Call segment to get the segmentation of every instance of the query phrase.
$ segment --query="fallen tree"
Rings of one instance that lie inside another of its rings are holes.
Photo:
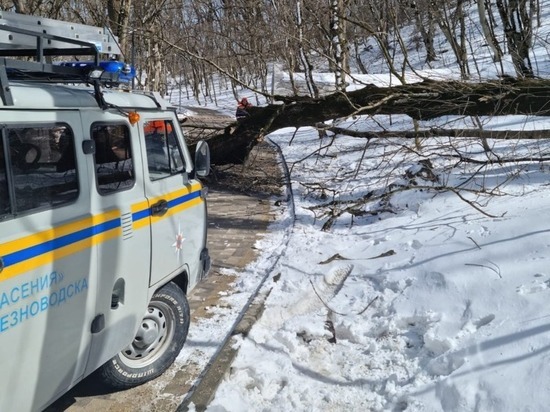
[[[520,114],[545,116],[550,115],[550,80],[532,79],[503,79],[503,80],[478,83],[427,81],[419,83],[389,87],[380,87],[368,85],[361,89],[346,93],[336,93],[319,98],[274,96],[277,104],[250,108],[250,117],[233,127],[226,127],[223,133],[216,133],[208,139],[214,164],[239,163],[243,161],[250,150],[264,135],[285,127],[296,127],[313,126],[324,121],[357,115],[394,114],[405,114],[416,120],[425,120],[447,115],[490,116]],[[426,131],[412,131],[406,137],[426,137]],[[490,137],[499,138],[493,131]],[[535,136],[534,132],[526,132],[531,136]]]
[[[339,127],[327,127],[320,128],[320,131],[329,131],[334,134],[346,135],[361,138],[386,138],[390,137],[409,138],[415,138],[442,137],[446,136],[451,137],[467,137],[483,139],[523,139],[527,140],[532,139],[541,139],[550,137],[550,130],[546,129],[538,130],[495,130],[473,129],[456,129],[436,128],[414,131],[382,131],[378,132],[368,131],[359,131],[351,130]]]

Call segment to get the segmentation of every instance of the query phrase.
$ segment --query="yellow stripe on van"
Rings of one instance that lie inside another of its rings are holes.
[[[3,269],[0,273],[0,282],[54,261],[82,251],[110,240],[122,235],[120,210],[115,209],[107,212],[56,227],[1,244]],[[203,203],[201,195],[202,184],[198,183],[170,193],[164,196],[137,203],[131,206],[132,222],[133,230],[142,228],[162,219]],[[161,216],[151,216],[150,205],[162,199],[167,201],[168,212]]]
[[[191,207],[195,206],[204,202],[201,196],[202,184],[197,183],[176,191],[152,198],[147,202],[141,202],[132,207],[133,229],[136,230],[144,227],[150,224],[149,222],[154,223]],[[162,200],[167,202],[167,211],[163,216],[152,215],[150,206]]]
[[[108,212],[60,226],[15,240],[1,245],[4,269],[0,274],[0,281],[8,279],[30,270],[78,252],[121,235],[121,222],[119,210],[113,210]]]

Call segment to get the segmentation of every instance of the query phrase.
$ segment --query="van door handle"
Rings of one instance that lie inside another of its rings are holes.
[[[152,205],[151,208],[152,215],[159,216],[161,216],[165,214],[168,210],[168,202],[165,200],[160,200],[160,201]]]

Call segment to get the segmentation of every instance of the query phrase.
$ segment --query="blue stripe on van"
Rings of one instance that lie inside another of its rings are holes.
[[[192,200],[201,196],[201,191],[199,190],[176,198],[168,201],[168,208],[172,208]],[[151,216],[151,208],[147,208],[133,213],[132,214],[133,223]]]
[[[180,197],[174,199],[168,202],[168,206],[170,207],[174,207],[186,202],[194,199],[198,197],[200,197],[200,191],[196,191],[191,193],[190,193]]]
[[[135,222],[145,218],[147,218],[151,215],[151,211],[150,208],[147,208],[140,211],[136,212],[132,214],[132,218],[133,222]]]
[[[7,267],[35,257],[55,250],[80,241],[108,231],[121,226],[121,222],[120,217],[112,220],[57,238],[42,243],[4,256],[3,257],[4,266]]]

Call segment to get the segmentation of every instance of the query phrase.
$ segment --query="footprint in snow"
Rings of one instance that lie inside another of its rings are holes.
[[[438,376],[447,376],[464,365],[469,353],[471,356],[471,350],[467,348],[459,350],[455,352],[452,351],[452,345],[448,345],[448,350],[444,346],[437,352],[433,352],[436,356],[427,363],[427,370],[432,374]],[[457,339],[468,334],[476,331],[492,322],[495,318],[495,314],[490,314],[471,322],[469,320],[462,332],[458,334]],[[440,339],[438,342],[445,343],[445,341]]]
[[[491,233],[491,231],[485,226],[481,226],[480,230],[479,231],[479,236],[482,237],[486,237],[490,235]]]
[[[329,303],[338,293],[353,269],[353,265],[349,265],[338,267],[333,269],[318,279],[314,282],[310,280],[311,287],[307,288],[296,301],[287,306],[285,310],[281,312],[280,308],[276,308],[272,316],[262,316],[258,323],[266,322],[270,324],[273,329],[279,329],[287,321],[293,317],[295,317],[319,310]]]
[[[412,241],[408,242],[410,247],[411,247],[416,250],[418,250],[422,248],[423,246],[423,244],[419,241],[415,239]]]
[[[524,284],[525,285],[520,285],[517,289],[517,293],[522,295],[531,294],[542,292],[550,288],[550,279],[545,281],[536,280],[532,282],[532,283],[528,285]],[[538,273],[535,277],[542,277]]]

